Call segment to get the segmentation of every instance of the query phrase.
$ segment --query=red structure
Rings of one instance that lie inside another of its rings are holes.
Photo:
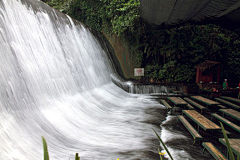
[[[203,83],[216,82],[220,83],[220,63],[218,62],[206,60],[207,61],[205,61],[193,67],[197,69],[196,78],[196,83]]]

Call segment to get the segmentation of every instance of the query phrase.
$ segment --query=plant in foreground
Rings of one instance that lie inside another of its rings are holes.
[[[48,152],[47,143],[44,137],[42,136],[43,145],[44,159],[45,160],[49,160],[49,156]]]
[[[44,160],[49,160],[49,155],[47,145],[47,143],[44,137],[42,135],[43,146]],[[79,158],[78,153],[76,153],[75,158],[75,160],[80,160],[80,156]]]
[[[226,132],[222,123],[220,121],[220,123],[224,137],[226,142],[227,148],[227,149],[229,156],[230,160],[235,160],[235,158],[231,147],[227,136]],[[238,153],[237,158],[237,160],[240,160],[239,155]]]
[[[153,130],[157,136],[159,140],[168,154],[171,159],[172,160],[173,160],[173,159],[170,153],[162,140],[155,130],[153,128]],[[162,160],[162,156],[159,151],[160,157],[161,160]]]

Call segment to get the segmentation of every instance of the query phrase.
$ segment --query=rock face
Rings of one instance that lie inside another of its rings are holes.
[[[205,23],[213,23],[221,25],[223,27],[234,30],[239,28],[240,20],[240,2],[237,0],[200,0],[202,1],[196,0],[186,0],[188,1],[180,0],[140,0],[140,13],[142,18],[151,24],[156,25],[163,28],[178,25],[187,22],[204,24]]]

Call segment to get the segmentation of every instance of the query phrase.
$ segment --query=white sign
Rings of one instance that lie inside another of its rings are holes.
[[[134,68],[134,76],[144,76],[144,68]]]

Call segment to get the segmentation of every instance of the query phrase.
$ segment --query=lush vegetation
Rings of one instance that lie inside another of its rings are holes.
[[[139,0],[43,0],[53,7],[84,23],[90,27],[100,32],[108,33],[109,35],[116,34],[129,45],[129,49],[133,55],[138,55],[135,60],[140,67],[144,67],[146,72],[145,76],[161,82],[178,82],[190,83],[195,81],[195,70],[193,66],[206,60],[220,61],[222,65],[222,77],[234,80],[240,80],[240,68],[238,67],[240,64],[240,42],[239,35],[232,31],[226,30],[215,25],[192,25],[186,24],[186,25],[174,28],[161,30],[153,27],[144,22],[140,17],[140,4]]]

